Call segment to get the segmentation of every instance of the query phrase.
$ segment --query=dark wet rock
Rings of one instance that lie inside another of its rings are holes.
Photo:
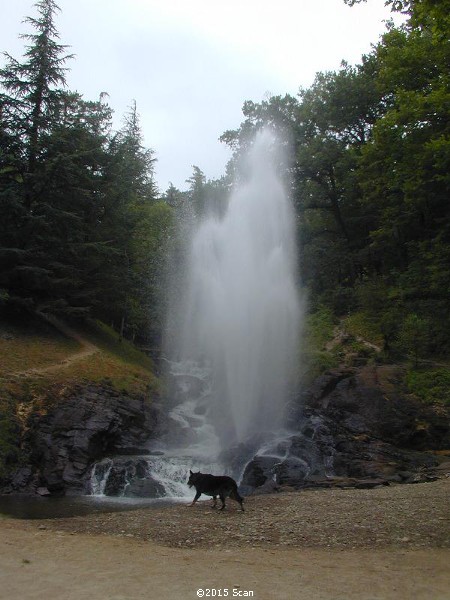
[[[151,476],[147,459],[145,457],[115,456],[103,460],[95,464],[95,469],[90,481],[91,487],[88,491],[95,493],[101,493],[107,496],[124,497],[136,497],[159,498],[164,496],[164,487]]]
[[[219,461],[229,467],[231,473],[237,478],[242,474],[250,460],[254,457],[256,453],[263,443],[267,441],[267,437],[261,434],[258,434],[245,441],[234,445],[221,452],[219,456]],[[243,480],[241,485],[247,485]],[[261,485],[265,482],[262,480]],[[250,491],[254,488],[250,487]]]
[[[412,483],[432,480],[436,473],[442,477],[449,472],[448,465],[440,470],[440,460],[436,452],[450,448],[450,416],[448,407],[424,405],[402,391],[402,367],[384,365],[332,370],[316,379],[288,408],[289,433],[278,438],[262,432],[223,452],[220,459],[237,479],[243,473],[240,488],[242,494],[274,492],[280,489],[298,489],[308,487],[374,487],[391,483]],[[157,438],[165,442],[188,443],[192,440],[192,423],[178,419],[142,398],[122,393],[107,385],[90,385],[79,387],[45,414],[30,415],[25,443],[30,463],[16,471],[1,491],[10,493],[35,492],[37,488],[47,488],[52,495],[84,493],[89,490],[92,466],[95,462],[97,482],[105,494],[156,497],[163,495],[162,486],[150,476],[147,459],[161,453],[148,451],[148,441]]]
[[[126,496],[129,497],[160,498],[165,496],[165,491],[164,487],[158,482],[154,480],[151,476],[148,476],[144,479],[134,479],[131,483],[126,490]]]
[[[121,455],[128,455],[132,456],[139,455],[149,455],[153,454],[154,455],[155,453],[144,447],[125,447],[117,446],[116,448],[116,452]]]
[[[280,461],[280,459],[272,456],[255,456],[247,465],[243,475],[241,485],[248,486],[251,488],[258,488],[264,485],[268,481],[272,480],[275,473],[274,468]]]
[[[354,487],[357,489],[372,489],[376,487],[385,486],[390,484],[387,480],[379,478],[373,478],[371,479],[361,479],[357,480]]]
[[[254,455],[245,468],[243,483],[256,489],[271,479],[282,488],[325,487],[345,486],[370,488],[391,483],[410,483],[433,480],[440,461],[434,451],[450,448],[450,410],[443,406],[427,406],[402,391],[403,374],[401,367],[385,365],[380,367],[366,366],[359,368],[333,370],[316,379],[297,401],[289,405],[289,428],[297,433],[286,437],[273,447],[273,454],[284,457],[266,467],[268,458]]]
[[[18,469],[14,474],[11,481],[11,489],[22,489],[26,487],[30,482],[32,478],[32,471],[31,467],[27,466],[28,467],[23,467]]]
[[[288,486],[283,486],[283,488],[279,485],[273,480],[267,480],[263,485],[252,490],[247,492],[247,495],[256,495],[269,494],[278,492],[282,489],[286,490]]]
[[[297,485],[299,482],[304,480],[310,471],[310,467],[307,461],[293,456],[291,456],[278,464],[276,468],[276,481],[281,485]]]
[[[303,393],[300,403],[304,410],[326,417],[346,430],[358,435],[365,433],[401,448],[423,451],[428,450],[437,450],[450,447],[450,416],[447,409],[423,404],[418,400],[402,392],[401,388],[403,373],[401,367],[386,365],[377,367],[364,367],[360,369],[331,371],[317,379],[310,388]]]
[[[145,452],[145,445],[157,427],[160,410],[145,398],[121,393],[109,386],[101,385],[89,385],[72,392],[44,415],[33,414],[30,418],[29,427],[25,441],[29,451],[30,459],[29,466],[16,472],[11,479],[10,486],[15,491],[35,491],[36,487],[47,488],[52,495],[84,493],[90,474],[92,464],[111,454]]]

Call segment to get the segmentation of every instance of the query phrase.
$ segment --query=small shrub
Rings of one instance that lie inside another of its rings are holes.
[[[424,402],[428,404],[438,403],[450,405],[450,368],[428,368],[426,369],[412,369],[407,372],[406,381],[408,391],[415,395]]]
[[[409,314],[405,319],[401,327],[399,339],[401,346],[407,354],[414,358],[415,367],[417,368],[419,357],[423,356],[427,348],[429,335],[429,325],[427,321],[416,314]]]
[[[372,316],[364,312],[360,311],[349,315],[345,320],[345,330],[355,338],[360,337],[371,343],[381,347],[383,346],[383,336],[378,323]]]
[[[304,346],[307,352],[311,352],[322,350],[328,341],[332,339],[335,325],[335,318],[330,308],[321,305],[314,313],[307,315],[304,330]]]
[[[19,459],[19,429],[15,412],[15,405],[12,399],[8,398],[3,398],[0,402],[0,480],[5,477],[8,473],[17,463]]]

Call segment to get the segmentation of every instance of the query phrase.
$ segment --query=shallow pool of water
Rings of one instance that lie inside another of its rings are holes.
[[[118,497],[80,496],[50,497],[40,497],[0,495],[0,517],[5,516],[21,519],[45,519],[64,518],[87,515],[93,513],[127,511],[147,507],[160,507],[176,503],[180,499],[172,498],[150,499],[139,499]]]

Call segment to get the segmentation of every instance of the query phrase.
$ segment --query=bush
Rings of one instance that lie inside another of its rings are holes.
[[[440,403],[450,405],[450,369],[446,368],[427,368],[425,369],[415,369],[408,371],[406,378],[406,382],[408,390],[426,403]]]
[[[11,398],[3,398],[0,402],[0,480],[6,477],[11,470],[16,466],[19,460],[19,428],[15,411],[15,405]]]
[[[313,313],[307,315],[304,330],[304,337],[300,362],[303,382],[310,381],[325,371],[337,366],[339,362],[338,358],[335,354],[325,350],[326,344],[333,338],[335,325],[335,318],[330,308],[322,305]]]
[[[323,349],[328,341],[332,339],[335,325],[335,318],[330,308],[321,305],[314,313],[307,315],[304,330],[304,346],[307,352],[315,352]]]
[[[409,314],[404,320],[400,330],[400,335],[399,337],[401,346],[406,353],[414,358],[415,367],[417,367],[419,357],[424,356],[427,348],[429,336],[429,325],[427,321],[416,314]]]
[[[361,311],[349,315],[345,320],[345,330],[351,335],[355,337],[360,337],[371,343],[381,347],[383,346],[383,336],[381,331],[379,322],[371,316]]]

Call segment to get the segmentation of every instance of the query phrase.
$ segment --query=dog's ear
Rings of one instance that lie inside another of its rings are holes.
[[[193,473],[191,469],[190,472],[191,476]]]

